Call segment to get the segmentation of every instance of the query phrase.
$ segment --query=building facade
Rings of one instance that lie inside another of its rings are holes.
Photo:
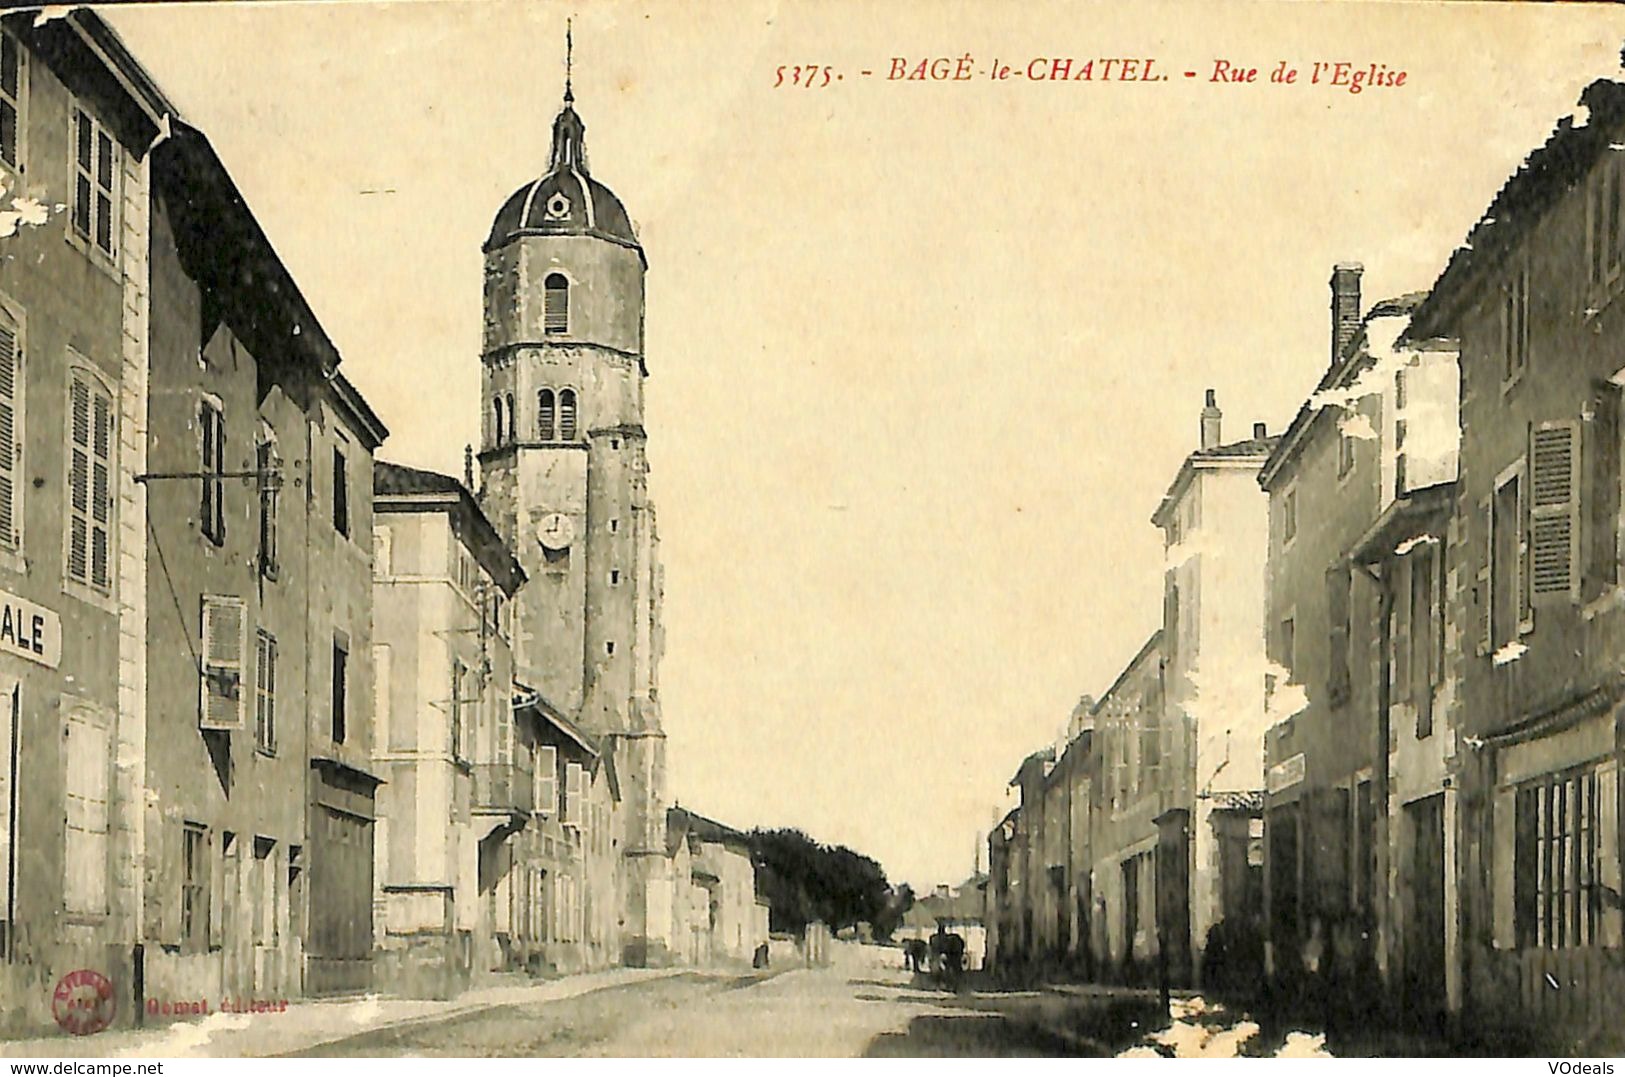
[[[1459,345],[1461,430],[1457,509],[1447,550],[1452,631],[1447,648],[1460,685],[1448,709],[1455,743],[1446,748],[1444,871],[1460,892],[1459,952],[1448,954],[1468,1017],[1486,1027],[1527,1022],[1580,1034],[1609,1030],[1611,1002],[1625,986],[1621,920],[1621,708],[1620,655],[1625,652],[1625,614],[1620,593],[1620,395],[1625,359],[1620,334],[1625,184],[1615,146],[1625,139],[1625,84],[1603,80],[1589,86],[1580,100],[1585,123],[1567,117],[1506,183],[1412,318],[1409,339],[1443,338]]]
[[[1093,707],[1093,741],[1100,758],[1093,833],[1091,948],[1103,972],[1115,979],[1137,979],[1151,969],[1159,944],[1156,916],[1158,824],[1163,802],[1159,783],[1163,748],[1161,733],[1165,713],[1164,632],[1155,632]]]
[[[499,883],[514,869],[513,838],[529,824],[536,809],[533,736],[516,731],[509,611],[525,576],[463,484],[448,476],[383,462],[375,465],[373,526],[375,722],[373,759],[380,779],[378,836],[375,844],[376,940],[381,975],[400,990],[431,997],[450,997],[482,973],[505,968],[507,956],[499,936],[506,929],[508,947],[529,942],[498,914]]]
[[[748,835],[677,805],[667,811],[667,839],[674,875],[685,870],[687,886],[679,890],[673,903],[669,938],[686,963],[731,965],[750,964],[758,948],[768,942],[768,909],[755,898],[755,867]]]
[[[1264,686],[1267,667],[1262,623],[1269,506],[1255,479],[1278,440],[1256,423],[1249,439],[1226,443],[1214,391],[1208,390],[1201,415],[1199,448],[1188,456],[1151,519],[1163,532],[1166,562],[1162,637],[1164,710],[1158,729],[1143,730],[1159,804],[1156,819],[1161,870],[1156,885],[1157,922],[1174,980],[1200,983],[1204,946],[1215,927],[1245,936],[1258,903],[1247,900],[1255,870],[1246,853],[1263,786],[1263,736],[1268,723]]]
[[[1446,997],[1443,956],[1455,913],[1453,889],[1444,885],[1443,745],[1449,741],[1444,670],[1446,545],[1457,464],[1457,368],[1453,349],[1398,346],[1421,294],[1381,302],[1361,316],[1359,265],[1340,264],[1331,275],[1331,361],[1258,478],[1271,503],[1268,603],[1272,714],[1279,717],[1267,742],[1266,968],[1288,983],[1322,966],[1348,985],[1378,977],[1403,990],[1413,1013],[1442,1004]]]
[[[151,385],[148,428],[147,724],[149,741],[166,747],[147,754],[146,853],[146,992],[153,998],[260,997],[353,990],[370,986],[373,821],[371,520],[372,454],[387,432],[337,368],[340,359],[202,133],[171,116],[171,134],[155,148],[151,222]]]
[[[82,968],[102,970],[112,985],[115,1011],[126,1018],[135,1008],[144,905],[142,806],[146,796],[145,747],[145,491],[135,477],[145,471],[149,310],[147,256],[151,154],[168,103],[100,21],[81,13],[34,27],[32,12],[0,19],[0,183],[13,210],[0,245],[0,588],[0,913],[0,1030],[49,1025],[51,993],[63,973]]]

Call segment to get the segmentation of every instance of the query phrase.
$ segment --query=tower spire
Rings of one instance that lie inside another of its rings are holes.
[[[572,73],[573,57],[573,43],[572,20],[567,18],[566,43],[566,77],[564,99],[566,104],[573,103]]]

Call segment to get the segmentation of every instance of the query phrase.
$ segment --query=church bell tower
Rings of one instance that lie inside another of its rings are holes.
[[[661,581],[655,513],[647,493],[646,435],[643,423],[645,255],[621,200],[590,174],[581,122],[567,76],[563,105],[553,124],[550,162],[545,174],[519,188],[502,206],[484,242],[482,505],[529,575],[512,611],[517,678],[601,741],[617,772],[623,818],[622,957],[630,965],[663,960],[661,913],[665,863],[664,741],[658,705]]]

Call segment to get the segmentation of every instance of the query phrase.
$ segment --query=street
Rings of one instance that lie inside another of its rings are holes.
[[[1140,995],[1108,997],[1047,991],[1003,992],[963,991],[952,995],[881,961],[845,962],[830,968],[761,972],[696,971],[617,985],[563,1000],[501,1005],[436,1021],[368,1032],[298,1051],[304,1057],[351,1057],[390,1055],[502,1057],[545,1056],[787,1056],[844,1057],[1110,1055],[1139,1042],[1155,1002]]]
[[[461,1057],[570,1056],[734,1056],[893,1057],[927,1055],[1106,1055],[1109,1046],[1069,1036],[1060,1030],[1073,1011],[1089,1007],[1063,997],[1032,992],[1013,995],[961,994],[910,987],[906,973],[892,972],[861,979],[831,968],[763,975],[697,972],[610,988],[564,1001],[499,1006],[442,1021],[370,1032],[298,1052],[299,1056],[338,1057],[413,1055]]]

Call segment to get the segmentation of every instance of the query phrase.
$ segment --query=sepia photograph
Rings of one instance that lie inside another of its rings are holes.
[[[9,1074],[148,1077],[246,1057],[294,1070],[352,1060],[633,1058],[1106,1059],[1540,1059],[1555,1074],[1611,1074],[1625,1038],[1625,342],[1625,20],[1625,6],[1428,0],[700,0],[204,0],[0,7],[0,1053]]]

